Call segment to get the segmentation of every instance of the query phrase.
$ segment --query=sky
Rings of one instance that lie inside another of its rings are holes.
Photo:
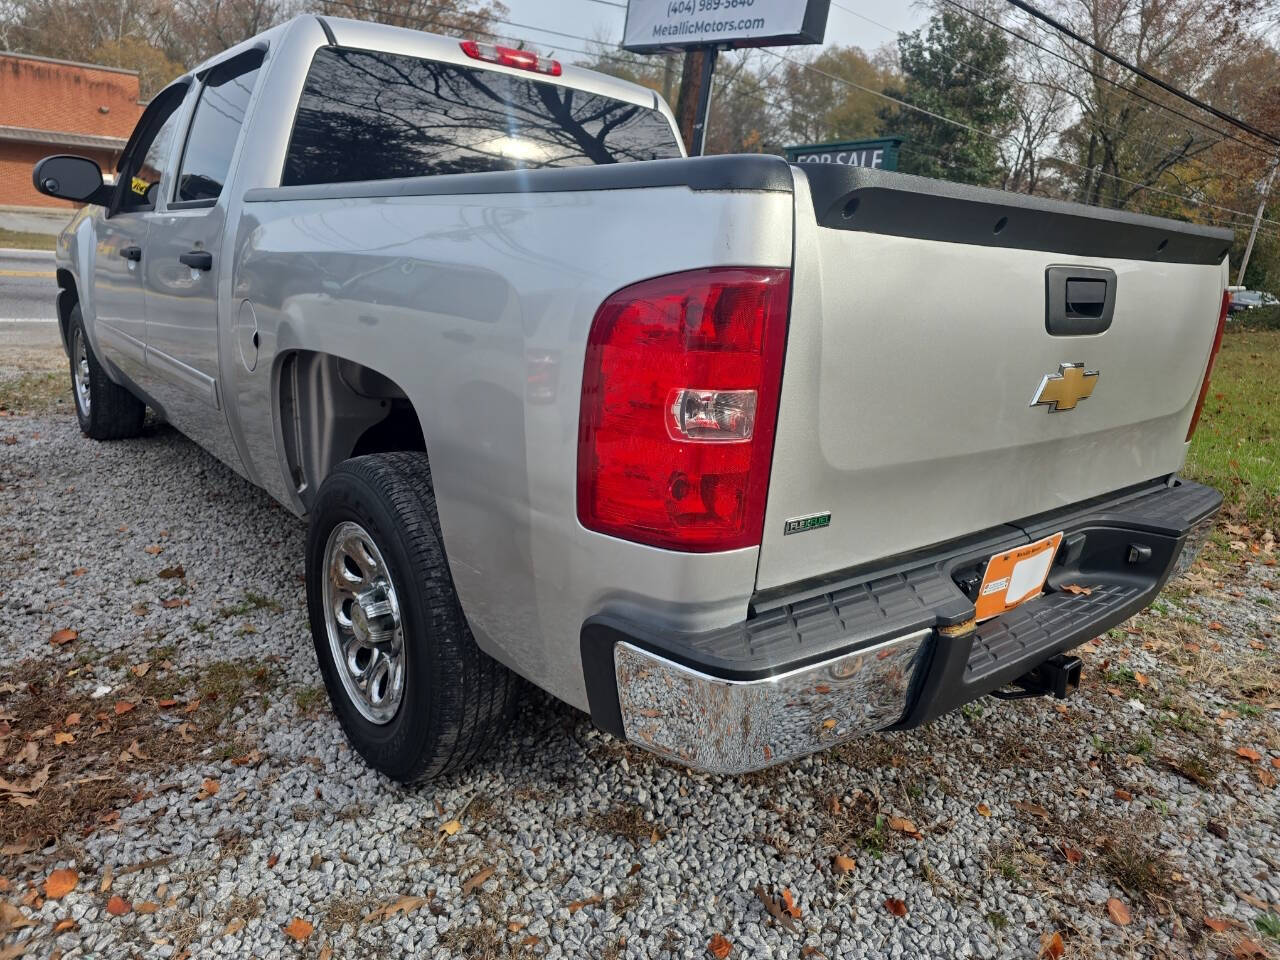
[[[625,16],[624,9],[594,0],[502,0],[510,11],[505,20],[530,27],[501,26],[501,30],[528,41],[546,52],[564,52],[566,61],[577,54],[565,48],[584,48],[583,42],[528,28],[539,27],[585,37],[600,37],[616,43],[621,38]],[[926,11],[905,0],[832,0],[824,44],[857,45],[869,52],[886,43],[895,41],[897,32],[916,28],[927,18]]]

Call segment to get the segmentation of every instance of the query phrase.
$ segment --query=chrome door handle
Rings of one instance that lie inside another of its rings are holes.
[[[119,255],[128,260],[133,261],[140,261],[142,257],[142,249],[138,246],[123,247],[119,251]]]
[[[178,260],[183,264],[195,269],[206,271],[211,269],[213,261],[212,255],[204,251],[191,251],[187,253],[179,255]]]

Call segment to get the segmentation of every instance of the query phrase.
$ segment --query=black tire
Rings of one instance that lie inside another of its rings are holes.
[[[80,429],[90,438],[101,441],[124,439],[138,436],[142,431],[146,406],[127,389],[111,380],[97,359],[85,334],[81,311],[78,303],[72,309],[69,319],[69,333],[68,338],[73,400]]]
[[[466,766],[501,733],[511,719],[518,698],[519,678],[478,648],[466,623],[444,554],[427,455],[407,452],[363,456],[341,463],[321,485],[310,518],[306,567],[308,610],[316,652],[331,704],[350,743],[369,765],[401,783],[423,782]],[[356,523],[367,533],[384,560],[396,595],[405,652],[403,693],[392,718],[375,723],[361,712],[339,672],[348,668],[334,657],[325,597],[326,551],[331,538],[343,523]]]

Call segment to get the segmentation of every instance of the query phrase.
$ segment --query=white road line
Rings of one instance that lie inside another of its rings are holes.
[[[14,318],[0,317],[0,323],[48,323],[52,324],[58,321],[54,318]]]

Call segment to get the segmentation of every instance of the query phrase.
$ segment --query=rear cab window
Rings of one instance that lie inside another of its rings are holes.
[[[326,46],[315,53],[299,104],[282,177],[285,186],[523,169],[581,166],[680,157],[680,148],[666,116],[654,109],[567,87],[498,72],[396,54]]]

